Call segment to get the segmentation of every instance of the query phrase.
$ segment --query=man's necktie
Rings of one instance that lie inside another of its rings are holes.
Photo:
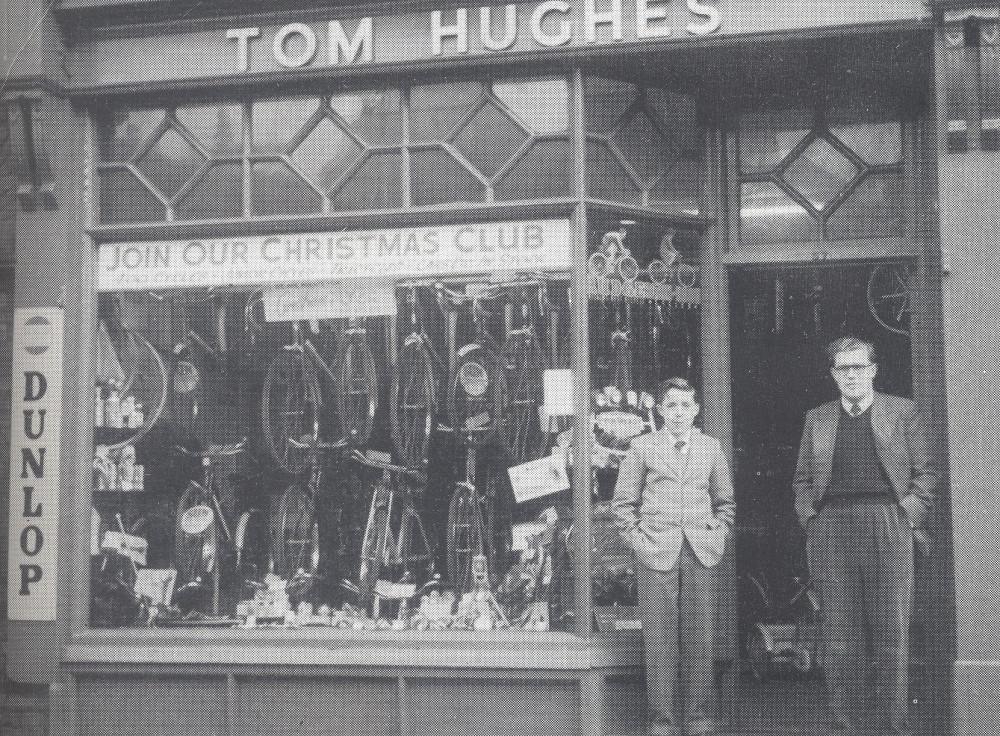
[[[861,412],[860,404],[859,400],[851,403],[849,411],[852,417],[858,416]]]
[[[683,440],[677,440],[674,445],[674,446],[678,453],[682,453],[684,448],[687,443]]]

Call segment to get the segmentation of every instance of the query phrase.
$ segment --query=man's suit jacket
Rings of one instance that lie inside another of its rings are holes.
[[[915,403],[907,399],[876,392],[871,407],[871,419],[877,453],[896,497],[914,528],[921,529],[933,504],[938,475],[930,458],[926,436]],[[793,483],[796,509],[803,526],[816,514],[830,485],[833,455],[842,409],[841,400],[837,399],[807,412]]]
[[[653,569],[667,571],[676,566],[685,537],[701,563],[710,567],[718,563],[724,553],[727,534],[733,522],[735,505],[729,467],[718,441],[693,429],[687,454],[677,462],[671,433],[663,430],[636,437],[631,442],[630,449],[621,463],[612,506],[619,529],[642,563]]]

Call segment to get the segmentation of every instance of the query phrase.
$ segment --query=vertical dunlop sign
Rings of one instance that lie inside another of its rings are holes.
[[[15,310],[13,340],[10,503],[9,512],[10,526],[8,582],[9,620],[54,620],[56,616],[56,575],[60,436],[62,381],[63,315],[60,308],[25,308]]]

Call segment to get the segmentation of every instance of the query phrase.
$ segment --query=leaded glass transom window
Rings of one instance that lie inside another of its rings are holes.
[[[827,117],[804,111],[749,113],[741,121],[738,146],[741,207],[741,241],[746,245],[788,242],[839,241],[903,235],[904,214],[902,123],[892,120],[861,120],[844,115]]]
[[[624,80],[594,76],[585,80],[584,96],[587,138],[586,151],[586,174],[588,195],[592,198],[670,211],[683,215],[696,216],[700,213],[700,190],[702,183],[703,137],[697,119],[694,99],[658,88],[634,84]]]

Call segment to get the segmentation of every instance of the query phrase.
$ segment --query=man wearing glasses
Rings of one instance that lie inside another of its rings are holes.
[[[805,529],[810,572],[820,598],[821,663],[825,674],[833,730],[848,733],[860,727],[900,736],[910,736],[908,684],[908,633],[913,585],[913,539],[926,540],[922,527],[933,502],[938,476],[929,457],[927,442],[914,402],[874,391],[873,381],[877,371],[873,344],[850,337],[836,339],[827,349],[832,375],[841,397],[807,412],[794,480],[796,510]],[[872,716],[862,723],[863,700],[869,691],[873,695]]]

